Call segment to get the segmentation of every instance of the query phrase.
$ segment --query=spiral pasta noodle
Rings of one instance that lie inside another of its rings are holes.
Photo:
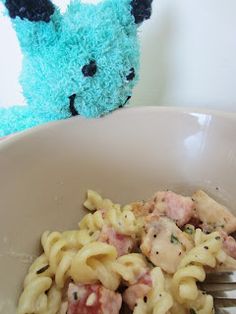
[[[135,253],[128,254],[117,258],[117,253],[114,247],[105,243],[97,242],[93,242],[83,247],[73,259],[71,264],[70,275],[74,280],[80,283],[94,282],[99,281],[103,284],[103,286],[111,290],[116,290],[122,280],[129,284],[133,284],[143,275],[148,271],[148,267],[144,257],[141,254]]]
[[[92,232],[101,231],[104,225],[111,227],[117,232],[121,234],[135,236],[140,232],[140,225],[137,221],[132,211],[128,209],[122,210],[118,208],[111,207],[103,211],[99,210],[88,214],[83,217],[79,224],[80,229],[88,230]]]
[[[151,272],[152,284],[153,287],[147,295],[146,300],[140,299],[135,307],[133,313],[136,314],[162,314],[171,313],[168,311],[172,308],[173,304],[173,299],[171,295],[167,290],[165,286],[165,278],[161,268],[157,267],[155,267]]]
[[[107,288],[111,290],[116,290],[119,285],[119,276],[111,270],[111,262],[115,261],[117,257],[117,253],[116,249],[112,246],[108,244],[100,242],[93,242],[86,245],[80,250],[78,252],[73,259],[69,273],[70,273],[71,278],[77,282],[82,283],[94,282],[99,281]]]
[[[84,216],[80,222],[79,225],[80,229],[84,229],[89,231],[92,232],[101,231],[102,228],[104,224],[104,219],[101,211],[96,211],[96,212],[92,214],[90,213]]]
[[[62,234],[58,232],[51,232],[47,231],[43,233],[41,240],[44,251],[49,261],[49,264],[55,276],[55,281],[58,288],[62,288],[66,280],[69,276],[68,271],[71,265],[72,258],[75,252],[71,251],[70,252],[66,251],[67,246],[67,242],[65,238],[63,238]]]
[[[101,209],[106,210],[110,209],[112,208],[119,209],[122,207],[118,204],[114,204],[111,200],[107,199],[103,199],[100,194],[95,191],[91,190],[88,190],[87,193],[87,198],[83,205],[89,210],[92,211]]]
[[[188,223],[179,227],[175,215],[173,219],[162,211],[158,213],[159,205],[154,200],[149,202],[136,202],[123,206],[114,203],[110,200],[102,198],[96,191],[89,190],[84,204],[91,212],[84,216],[80,222],[78,230],[67,230],[63,232],[51,231],[46,231],[42,234],[41,241],[43,252],[30,267],[23,284],[23,291],[19,299],[18,314],[48,314],[69,313],[75,309],[83,313],[87,306],[94,306],[100,311],[98,300],[107,306],[107,313],[111,313],[111,304],[116,301],[114,314],[119,312],[122,297],[118,293],[124,289],[123,299],[135,314],[184,314],[188,313],[207,314],[214,314],[213,297],[199,290],[196,282],[204,282],[206,275],[206,267],[215,271],[225,267],[230,270],[236,268],[236,260],[233,256],[229,256],[223,244],[227,234],[223,232],[214,231],[208,234]],[[175,210],[179,205],[181,216],[186,207],[192,204],[193,200],[171,193],[167,195],[169,204],[165,203],[165,192],[162,192],[161,204],[167,209],[170,203],[173,209],[168,211],[170,215],[176,214]],[[170,273],[166,267],[168,262],[174,270]],[[186,241],[189,245],[188,250],[183,250]],[[169,259],[169,255],[175,258]]]
[[[134,284],[137,280],[137,278],[139,278],[148,271],[149,267],[148,269],[147,263],[145,259],[142,255],[143,254],[135,253],[131,253],[120,257],[115,261],[113,262],[111,267],[114,272],[118,274],[122,279],[123,280],[130,285]]]
[[[50,268],[48,260],[45,254],[43,254],[37,258],[31,266],[26,277],[24,281],[24,289],[20,297],[18,305],[18,314],[35,314],[33,313],[42,314],[56,314],[59,309],[61,300],[61,294],[59,290],[53,285],[53,273],[51,268]],[[46,292],[49,290],[48,295]]]
[[[203,266],[209,266],[213,268],[216,266],[217,260],[217,255],[220,251],[222,246],[222,241],[220,236],[218,232],[214,232],[210,234],[206,235],[199,229],[197,229],[194,239],[196,246],[186,254],[181,261],[178,268],[177,272],[174,274],[172,282],[172,289],[174,298],[181,304],[188,304],[192,301],[196,301],[199,297],[200,293],[196,284],[196,281],[204,281],[206,274]],[[200,299],[204,299],[205,314],[212,313],[212,296],[205,296]],[[210,307],[210,311],[205,311]]]
[[[66,242],[66,244],[65,249],[69,249],[78,250],[88,243],[95,241],[98,239],[100,233],[98,232],[92,232],[86,229],[81,229],[83,230],[71,230],[65,231],[62,233],[62,237]]]

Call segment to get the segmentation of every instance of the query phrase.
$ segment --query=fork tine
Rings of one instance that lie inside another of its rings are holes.
[[[220,308],[216,308],[215,310],[215,314],[235,314],[236,312],[236,307],[222,307]]]
[[[235,271],[233,272],[223,272],[209,273],[207,274],[205,282],[210,283],[236,283],[236,273]]]
[[[215,299],[229,299],[233,300],[235,299],[236,301],[236,290],[229,290],[227,291],[207,291],[208,294],[213,295],[211,296]],[[236,312],[236,307],[235,309],[235,314]]]

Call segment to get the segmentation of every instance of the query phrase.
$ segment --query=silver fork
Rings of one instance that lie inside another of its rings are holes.
[[[208,273],[204,282],[200,284],[201,289],[211,295],[212,295],[215,301],[215,314],[236,314],[236,270],[231,272],[224,272],[212,273]]]

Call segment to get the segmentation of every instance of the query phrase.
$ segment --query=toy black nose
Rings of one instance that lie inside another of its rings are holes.
[[[97,66],[95,61],[93,60],[91,60],[89,64],[84,65],[82,69],[82,72],[85,77],[90,77],[94,76],[97,70]]]
[[[134,68],[131,68],[129,73],[126,77],[127,80],[129,81],[133,80],[135,76],[135,72]]]

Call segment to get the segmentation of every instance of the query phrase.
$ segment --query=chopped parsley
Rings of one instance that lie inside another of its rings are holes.
[[[36,271],[36,274],[40,274],[46,271],[49,267],[49,265],[46,265],[40,269]]]
[[[191,227],[187,226],[184,230],[185,233],[192,235],[194,231]]]
[[[178,238],[173,234],[171,234],[170,242],[174,244],[179,244],[180,242]]]

